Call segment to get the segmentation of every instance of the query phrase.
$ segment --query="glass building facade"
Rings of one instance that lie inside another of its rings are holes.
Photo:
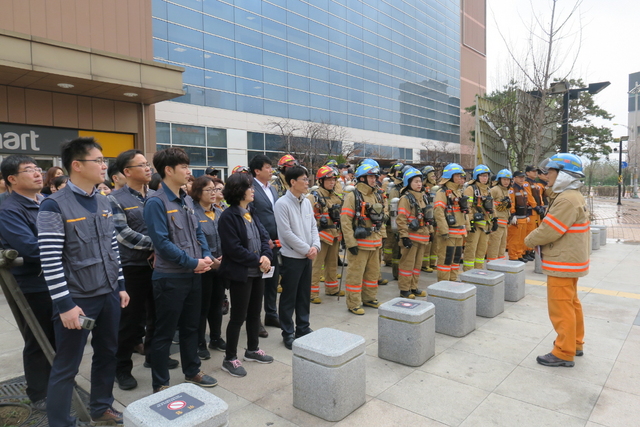
[[[173,0],[153,0],[154,59],[184,67],[184,88],[187,94],[176,101],[237,111],[301,120],[324,121],[341,126],[419,138],[458,143],[460,138],[460,0],[314,0],[310,2],[298,0]]]

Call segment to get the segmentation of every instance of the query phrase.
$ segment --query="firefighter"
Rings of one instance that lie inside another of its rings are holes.
[[[432,273],[436,269],[437,257],[437,247],[434,236],[435,226],[435,219],[433,219],[430,228],[431,232],[430,241],[425,248],[423,259],[422,270],[428,273]],[[431,205],[435,197],[435,192],[438,188],[435,172],[435,167],[427,165],[420,170],[423,176],[423,189]]]
[[[361,305],[378,308],[379,304],[377,299],[378,281],[380,274],[380,255],[382,243],[382,237],[385,230],[385,219],[383,201],[380,195],[376,190],[376,181],[379,174],[379,168],[369,164],[362,164],[356,171],[355,175],[357,182],[354,190],[346,195],[343,204],[340,221],[344,239],[348,252],[349,267],[346,279],[347,306],[349,311],[357,315],[361,315],[365,313]]]
[[[250,169],[246,166],[238,165],[232,169],[232,174],[243,173],[250,173]]]
[[[582,186],[581,179],[585,176],[582,169],[582,163],[579,157],[568,153],[560,153],[552,156],[539,166],[548,171],[549,198],[548,211],[540,226],[526,238],[526,244],[531,247],[540,246],[542,253],[542,269],[547,275],[548,310],[550,319],[557,334],[552,351],[545,355],[536,357],[537,362],[546,366],[574,367],[574,356],[583,356],[584,323],[582,307],[578,297],[577,286],[578,278],[588,274],[589,266],[590,226],[588,213],[584,198],[578,189]]]
[[[339,165],[335,159],[329,159],[325,164],[325,166],[327,166],[331,167],[334,171],[334,176],[336,177],[336,181],[335,186],[333,190],[339,197],[343,197],[343,191],[344,191],[342,183],[338,180],[339,174],[339,168],[338,170]]]
[[[391,166],[389,173],[389,180],[386,188],[387,200],[387,211],[390,217],[393,218],[397,215],[397,208],[396,204],[400,196],[400,191],[402,188],[402,183],[401,172],[405,165],[401,161]],[[392,227],[387,227],[387,236],[383,250],[383,260],[386,266],[392,266],[394,280],[398,278],[397,267],[399,259],[394,259],[393,254],[394,251],[398,245],[398,242],[395,231],[390,228]]]
[[[487,253],[487,261],[493,261],[499,259],[506,259],[505,253],[507,238],[507,230],[510,214],[511,204],[511,200],[509,196],[509,189],[511,185],[512,174],[509,170],[503,169],[496,175],[497,184],[491,188],[490,193],[493,199],[494,207],[494,217],[497,224],[497,229],[490,234]]]
[[[528,208],[536,206],[535,201],[525,185],[525,174],[521,171],[515,171],[513,174],[513,182],[509,194],[511,200],[510,217],[507,235],[507,247],[510,260],[518,260],[524,262],[532,261],[532,258],[526,256],[525,251],[524,240],[526,236],[526,228],[529,221]]]
[[[283,196],[289,188],[289,185],[286,181],[284,174],[287,168],[295,166],[299,164],[297,160],[290,154],[285,154],[287,155],[282,156],[278,162],[278,172],[274,177],[271,184],[275,188],[277,192],[279,197]]]
[[[465,173],[462,167],[454,162],[444,168],[440,184],[440,188],[436,193],[434,205],[434,214],[436,222],[435,239],[438,245],[437,270],[437,277],[438,281],[448,280],[453,281],[457,279],[459,271],[459,265],[462,258],[463,238],[467,235],[467,231],[470,227],[468,216],[469,209],[466,196],[462,195],[462,187]]]
[[[530,234],[535,229],[538,227],[544,215],[545,208],[543,199],[544,195],[544,187],[537,181],[538,175],[537,167],[527,166],[525,170],[525,187],[528,187],[530,192],[536,203],[536,207],[531,207],[528,211],[530,220],[527,224],[526,235]],[[534,255],[533,248],[526,247],[527,252],[526,254],[529,258],[534,259]]]
[[[487,166],[482,164],[475,167],[473,171],[472,179],[464,191],[464,195],[468,197],[468,201],[470,209],[469,215],[471,227],[464,248],[463,267],[463,271],[467,271],[474,268],[483,269],[489,240],[489,236],[493,228],[493,199],[489,191],[489,183],[491,172]]]
[[[324,265],[325,287],[325,294],[332,296],[343,296],[345,291],[339,291],[339,286],[337,275],[337,269],[341,237],[340,228],[340,217],[342,205],[342,200],[334,190],[337,178],[337,174],[332,167],[325,165],[318,170],[316,177],[318,188],[311,191],[308,197],[314,208],[314,214],[317,221],[318,232],[321,244],[321,249],[313,264],[311,291],[311,303],[319,305],[322,301],[319,296],[322,271]]]
[[[399,277],[398,282],[401,297],[413,299],[417,297],[426,297],[426,292],[418,289],[418,284],[422,263],[423,253],[430,239],[430,221],[433,217],[433,206],[429,202],[426,195],[422,190],[422,175],[419,170],[412,168],[403,173],[403,188],[398,205],[398,212],[396,220],[401,249],[401,258],[399,264]]]

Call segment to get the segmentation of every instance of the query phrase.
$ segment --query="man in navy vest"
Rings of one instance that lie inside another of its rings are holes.
[[[180,335],[180,348],[182,367],[186,381],[204,387],[214,387],[218,381],[200,370],[201,363],[197,353],[198,349],[198,329],[200,320],[201,300],[201,274],[211,269],[212,262],[210,250],[193,208],[193,201],[180,187],[186,184],[191,174],[189,168],[189,157],[183,149],[176,147],[171,147],[155,153],[153,160],[154,165],[163,180],[157,192],[150,196],[146,203],[144,211],[144,219],[155,250],[155,268],[153,274],[153,292],[156,305],[156,321],[154,335],[151,345],[152,386],[154,393],[168,388],[170,378],[167,365],[173,336],[178,326]]]
[[[110,202],[95,190],[95,185],[104,181],[107,168],[101,147],[92,137],[81,137],[64,144],[61,153],[63,166],[70,173],[67,186],[42,201],[37,220],[38,237],[42,267],[53,303],[54,325],[57,352],[52,365],[47,398],[48,425],[58,427],[76,426],[75,419],[70,415],[72,392],[90,330],[81,328],[85,323],[78,316],[85,316],[95,320],[92,335],[93,358],[91,372],[90,414],[93,422],[114,425],[123,424],[122,414],[112,407],[119,322],[121,309],[128,305],[129,297],[125,290]]]

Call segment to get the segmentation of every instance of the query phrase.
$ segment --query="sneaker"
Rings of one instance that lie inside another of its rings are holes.
[[[556,367],[574,367],[575,363],[571,361],[564,360],[557,357],[551,353],[541,356],[537,356],[536,361],[540,364],[545,366]]]
[[[172,342],[172,344],[179,344],[179,331],[176,330],[173,337]]]
[[[123,414],[110,407],[98,418],[92,418],[92,425],[99,426],[106,426],[123,425]]]
[[[411,299],[415,299],[415,295],[410,291],[400,291],[400,296],[404,298]]]
[[[44,413],[46,413],[46,405],[47,401],[46,396],[45,398],[31,403],[31,407],[35,410]]]
[[[325,276],[321,276],[319,280],[321,282],[325,282]]]
[[[260,338],[267,338],[269,335],[265,328],[263,324],[261,322],[259,329],[259,334],[258,334]]]
[[[179,361],[175,359],[173,359],[169,357],[168,361],[167,366],[169,370],[176,369],[179,365]],[[146,368],[151,368],[151,364],[150,361],[145,360],[144,364],[142,365]]]
[[[247,374],[246,370],[242,367],[242,363],[236,358],[230,360],[223,360],[222,370],[228,372],[231,376],[238,377],[243,377]]]
[[[340,290],[340,291],[333,293],[325,293],[326,295],[331,296],[345,296],[345,292],[344,290]]]
[[[169,387],[170,386],[164,385],[157,388],[154,388],[153,391],[154,394],[160,392],[169,388]]]
[[[287,349],[292,350],[292,346],[295,339],[295,335],[293,334],[286,334],[288,335],[283,335],[283,341],[284,345]]]
[[[211,350],[212,349],[223,352],[226,351],[226,342],[221,337],[219,338],[211,339],[208,346]]]
[[[430,267],[422,267],[421,270],[428,273],[433,273],[434,269]]]
[[[380,279],[382,280],[378,280],[378,285],[381,286],[387,285],[389,282],[389,280],[385,279]]]
[[[314,331],[310,328],[309,328],[302,332],[296,330],[295,335],[294,335],[296,339],[307,335],[313,332]]]
[[[311,304],[321,304],[322,302],[321,298],[316,296],[316,297],[311,298],[310,301]]]
[[[518,258],[517,261],[520,261],[525,263],[529,262],[527,261],[529,260],[522,257],[520,258]]]
[[[256,362],[264,364],[268,364],[274,361],[273,357],[266,355],[264,351],[260,349],[256,351],[250,351],[246,350],[244,355],[243,360],[247,361]]]
[[[201,371],[193,377],[184,377],[187,382],[193,383],[202,387],[215,387],[218,383],[216,379],[208,375]]]
[[[197,351],[198,357],[202,360],[207,360],[211,358],[211,355],[207,348],[206,344],[201,344],[198,349],[198,353]]]
[[[414,289],[410,291],[414,294],[415,297],[426,297],[426,293],[425,291],[421,291],[417,289]]]
[[[364,309],[361,307],[356,307],[354,308],[350,308],[349,311],[354,314],[359,315],[364,315],[365,313]]]
[[[115,381],[118,385],[121,390],[130,390],[136,388],[138,384],[136,379],[130,373],[120,374],[121,375],[116,374]]]
[[[363,302],[363,305],[374,308],[378,308],[380,304],[378,300],[376,299],[377,300]]]
[[[576,356],[580,357],[584,355],[584,354],[583,350],[576,350],[575,356]]]

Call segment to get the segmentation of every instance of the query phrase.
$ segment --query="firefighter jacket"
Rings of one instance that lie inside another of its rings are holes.
[[[390,177],[386,190],[386,208],[387,212],[391,215],[392,214],[391,207],[391,201],[395,198],[400,198],[400,191],[402,188],[402,180],[398,179],[394,177]],[[387,237],[392,235],[391,226],[390,228],[391,223],[389,220],[387,231]],[[397,215],[397,212],[394,213]]]
[[[325,243],[330,245],[337,241],[341,240],[341,235],[339,221],[337,225],[332,218],[339,218],[341,214],[342,204],[342,199],[337,195],[335,191],[330,191],[320,186],[317,190],[311,192],[307,197],[310,201],[313,207],[314,213],[317,223],[318,232],[320,240]]]
[[[525,239],[525,245],[529,247],[541,246],[542,254],[542,269],[548,275],[558,277],[582,277],[588,274],[589,266],[590,226],[585,200],[579,190],[572,189],[557,193],[549,193],[549,207],[546,215],[539,227],[531,232]]]
[[[289,188],[289,186],[286,181],[284,173],[280,172],[278,172],[275,179],[271,182],[271,185],[275,188],[277,193],[278,193],[278,197],[283,197]]]
[[[509,188],[499,184],[491,188],[490,193],[493,198],[494,208],[494,217],[496,218],[498,223],[498,227],[507,228],[510,215],[510,210],[509,206],[511,203],[511,199],[509,193]]]
[[[375,204],[379,204],[382,208],[384,216],[384,210],[383,201],[376,189],[371,187],[365,183],[359,181],[354,190],[346,195],[343,203],[340,222],[344,240],[347,248],[358,246],[360,250],[374,250],[382,246],[382,239],[385,233],[384,218],[380,218],[374,223],[371,218],[371,207]],[[355,235],[356,231],[362,233],[357,239]]]
[[[480,183],[479,181],[473,181],[465,188],[463,194],[468,197],[469,213],[469,219],[472,225],[478,229],[485,231],[490,229],[493,216],[493,202],[489,210],[485,209],[485,202],[490,195],[488,185]]]
[[[452,238],[461,238],[467,235],[467,231],[470,227],[467,211],[461,209],[460,200],[463,196],[461,187],[448,180],[436,193],[434,203],[434,215],[436,222],[436,229],[438,234],[443,235],[447,234]],[[446,220],[449,218],[450,222]]]
[[[420,243],[428,243],[430,238],[430,226],[425,217],[427,207],[427,203],[425,199],[425,195],[422,191],[418,192],[411,190],[407,190],[400,199],[398,205],[398,214],[396,220],[400,238],[408,237],[411,240]]]
[[[545,187],[540,183],[530,178],[526,178],[526,184],[528,184],[531,193],[536,203],[536,206],[543,206],[545,205],[544,201],[544,197]]]
[[[535,201],[531,194],[528,184],[525,182],[522,187],[514,182],[509,190],[509,194],[511,201],[511,206],[510,213],[514,215],[519,219],[523,219],[529,216],[528,212],[530,207],[535,207],[536,205]]]

